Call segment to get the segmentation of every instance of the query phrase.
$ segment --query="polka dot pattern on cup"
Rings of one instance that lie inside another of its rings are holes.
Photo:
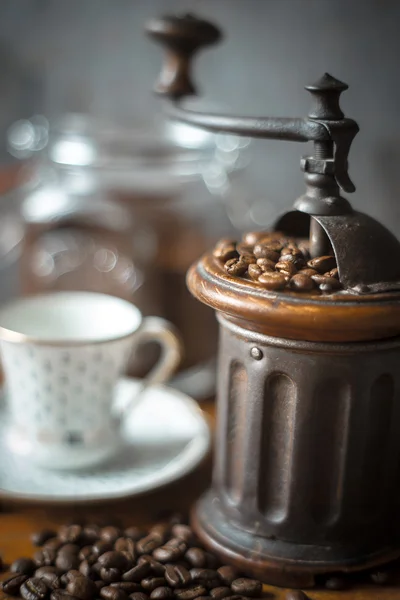
[[[8,406],[12,419],[26,430],[28,436],[44,444],[63,444],[71,446],[99,443],[99,433],[116,426],[112,418],[113,390],[119,377],[123,372],[129,358],[132,343],[129,338],[103,344],[75,346],[71,348],[1,341],[2,358],[9,376],[6,382]]]

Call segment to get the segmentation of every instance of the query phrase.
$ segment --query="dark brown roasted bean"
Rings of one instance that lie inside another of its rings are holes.
[[[117,588],[122,590],[127,594],[129,595],[135,592],[141,591],[141,587],[139,583],[124,581],[120,581],[116,582],[110,583],[111,587],[117,587]]]
[[[232,591],[237,594],[243,595],[247,597],[260,597],[262,590],[262,583],[257,580],[246,578],[238,578],[232,582],[231,587]]]
[[[216,600],[222,600],[232,595],[232,592],[230,588],[226,586],[220,586],[214,588],[210,590],[210,595]]]
[[[255,281],[257,281],[259,277],[263,272],[260,266],[255,264],[251,264],[248,268],[248,274],[251,279]]]
[[[61,541],[65,543],[79,544],[83,537],[83,528],[79,525],[70,525],[61,527],[58,533],[58,536]]]
[[[151,598],[155,600],[168,600],[169,598],[173,598],[174,594],[173,590],[170,587],[164,586],[156,588],[151,592],[150,597]]]
[[[12,563],[10,567],[10,572],[15,573],[19,573],[24,574],[29,576],[33,574],[36,568],[36,566],[33,560],[29,558],[19,558]]]
[[[213,256],[222,262],[225,262],[233,258],[238,258],[239,254],[236,249],[236,244],[230,240],[220,240],[215,247],[213,252]]]
[[[165,578],[169,585],[170,585],[174,588],[183,587],[187,586],[191,581],[191,576],[189,571],[185,567],[178,565],[167,565],[165,569]]]
[[[151,568],[149,562],[145,561],[140,564],[138,564],[134,567],[128,571],[123,574],[122,579],[129,582],[139,582],[151,573]]]
[[[119,569],[115,567],[102,567],[100,570],[100,578],[108,584],[114,582],[120,581],[122,576],[122,571]]]
[[[224,265],[224,269],[229,275],[236,276],[244,275],[248,267],[248,263],[240,258],[234,258],[227,261]]]
[[[60,589],[62,586],[61,578],[58,574],[50,572],[48,572],[43,574],[40,578],[46,583],[49,588],[49,589],[53,590]]]
[[[136,549],[139,554],[148,554],[154,551],[154,550],[162,545],[163,541],[159,536],[149,535],[137,542]]]
[[[128,597],[124,591],[117,588],[116,587],[106,586],[107,587],[103,587],[100,591],[100,596],[105,600],[127,600]]]
[[[148,600],[149,596],[146,594],[142,592],[136,592],[134,593],[129,595],[130,600]]]
[[[6,594],[12,596],[18,596],[20,592],[20,588],[23,583],[28,580],[28,576],[24,574],[20,574],[16,573],[6,579],[0,584],[0,589]]]
[[[116,540],[116,541],[114,545],[114,549],[117,551],[126,552],[133,558],[135,558],[136,553],[135,548],[135,543],[131,538],[125,537],[121,537]]]
[[[175,589],[175,597],[179,600],[194,600],[199,597],[203,596],[207,596],[207,591],[204,586],[199,585],[195,585],[197,586],[192,586],[188,588],[182,589]]]
[[[97,588],[93,581],[86,577],[82,576],[76,578],[69,582],[66,589],[72,595],[83,600],[92,600],[97,594]]]
[[[125,530],[123,534],[125,538],[126,537],[131,539],[135,542],[139,541],[141,538],[145,537],[146,533],[144,530],[139,527],[135,526],[126,529]]]
[[[258,282],[261,286],[271,291],[280,290],[284,288],[289,278],[281,273],[275,272],[266,272],[259,277]]]
[[[336,268],[336,260],[334,256],[327,255],[323,256],[319,256],[308,261],[307,265],[322,274],[335,268]]]
[[[289,284],[290,288],[295,291],[302,292],[307,292],[312,290],[315,288],[315,284],[312,278],[307,275],[299,273],[290,278]]]
[[[150,577],[142,580],[141,583],[142,588],[150,592],[157,588],[158,587],[162,587],[166,586],[166,581],[164,577]]]
[[[99,556],[113,549],[113,542],[107,540],[103,540],[101,539],[96,542],[92,547],[94,553],[98,556]]]
[[[74,554],[66,553],[64,554],[58,554],[55,564],[57,567],[63,571],[78,570],[80,563],[78,556]]]
[[[66,590],[62,589],[58,589],[51,592],[50,600],[80,600],[68,593]]]
[[[205,551],[197,547],[193,547],[188,549],[185,555],[185,558],[189,563],[192,567],[205,568],[207,564],[206,556]]]
[[[45,582],[41,579],[35,577],[27,579],[21,586],[20,589],[20,593],[21,597],[25,600],[44,600],[48,597],[49,593],[49,589]]]
[[[275,263],[269,259],[265,258],[258,258],[256,265],[260,267],[263,272],[267,272],[274,271],[275,269]]]
[[[128,558],[122,552],[115,551],[109,551],[101,555],[96,561],[101,564],[102,567],[109,568],[117,568],[123,571],[129,566]]]
[[[100,534],[101,539],[105,541],[107,541],[113,544],[114,544],[117,539],[122,536],[122,532],[118,527],[112,526],[102,527]]]
[[[52,538],[56,538],[57,534],[54,530],[48,529],[44,529],[39,531],[32,534],[31,539],[33,545],[36,546],[43,546],[46,542]]]
[[[238,578],[238,573],[236,569],[232,566],[221,566],[217,571],[223,583],[227,586],[231,586],[234,580]]]

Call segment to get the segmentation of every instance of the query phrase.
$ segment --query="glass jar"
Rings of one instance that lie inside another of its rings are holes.
[[[50,128],[43,119],[16,123],[10,130],[9,143],[13,154],[34,162],[34,174],[21,209],[27,228],[21,264],[23,292],[29,293],[52,289],[94,289],[131,299],[145,314],[157,314],[171,321],[179,328],[185,342],[186,358],[175,381],[176,386],[197,397],[212,395],[214,387],[214,358],[217,340],[217,329],[213,312],[193,299],[186,288],[185,279],[187,267],[220,237],[234,235],[241,226],[241,217],[247,212],[248,192],[243,174],[246,165],[248,140],[232,136],[211,134],[189,126],[160,119],[150,126],[129,128],[113,127],[81,115],[68,115]],[[134,373],[141,375],[148,366],[144,359]]]

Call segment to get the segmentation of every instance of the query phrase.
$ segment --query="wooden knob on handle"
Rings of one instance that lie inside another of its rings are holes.
[[[201,48],[218,42],[222,37],[219,29],[210,22],[200,19],[193,15],[184,15],[182,16],[169,16],[153,19],[147,24],[146,29],[147,34],[165,47],[166,51],[165,59],[159,79],[155,87],[155,92],[172,99],[178,99],[197,92],[191,78],[191,58]]]

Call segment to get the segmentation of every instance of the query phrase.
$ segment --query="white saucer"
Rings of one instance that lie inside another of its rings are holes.
[[[104,464],[90,469],[73,472],[42,470],[10,452],[4,441],[4,408],[0,412],[0,496],[30,500],[59,502],[115,499],[135,495],[155,489],[180,478],[195,468],[206,455],[210,446],[210,431],[202,412],[191,398],[173,389],[161,385],[152,387],[145,391],[143,400],[127,419],[124,429],[125,444],[121,452]],[[125,378],[118,383],[117,403],[123,406],[136,392],[141,381]]]

